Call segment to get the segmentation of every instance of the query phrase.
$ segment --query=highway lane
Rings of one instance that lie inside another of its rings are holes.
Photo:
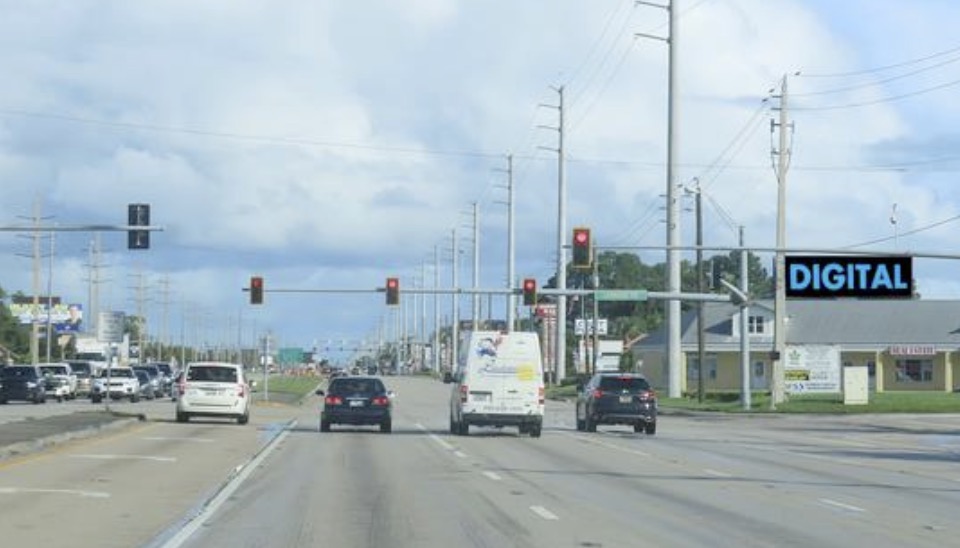
[[[289,408],[255,406],[249,425],[239,426],[234,421],[196,420],[178,425],[173,418],[173,405],[169,400],[128,405],[128,409],[146,413],[149,420],[125,429],[92,438],[63,443],[50,450],[4,461],[0,465],[0,541],[5,546],[76,547],[80,546],[119,547],[143,546],[174,526],[219,488],[292,419]]]
[[[185,546],[557,546],[942,546],[955,543],[958,529],[952,517],[960,500],[960,474],[956,470],[959,448],[956,416],[663,416],[656,437],[646,437],[621,427],[602,428],[595,434],[575,432],[571,404],[550,402],[543,438],[519,437],[514,430],[474,429],[468,438],[447,434],[447,387],[432,380],[389,377],[388,382],[398,393],[393,435],[383,435],[373,429],[337,427],[330,434],[318,434],[315,407],[299,415],[299,425],[231,497],[207,517]]]

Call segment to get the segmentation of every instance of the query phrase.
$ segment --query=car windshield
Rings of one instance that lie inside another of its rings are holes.
[[[207,366],[196,365],[188,367],[186,381],[214,382],[233,383],[238,382],[238,378],[237,369],[233,367],[215,366]]]
[[[91,371],[90,365],[87,363],[71,363],[71,368],[74,374],[78,376],[89,376]]]
[[[649,390],[650,386],[647,380],[641,377],[620,377],[606,376],[601,378],[599,387],[601,390],[618,391],[629,391],[633,392],[638,391]]]
[[[119,368],[121,369],[114,368],[106,369],[101,373],[101,377],[121,377],[130,378],[134,377],[134,373],[131,369]]]
[[[385,388],[381,381],[377,379],[356,379],[344,378],[334,380],[329,387],[329,394],[334,395],[374,394],[381,394],[385,393]]]
[[[66,367],[60,366],[41,366],[41,370],[44,374],[48,373],[56,375],[67,375],[68,373]]]

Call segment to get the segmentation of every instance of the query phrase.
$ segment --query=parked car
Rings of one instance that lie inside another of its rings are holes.
[[[375,377],[347,376],[332,378],[326,391],[318,389],[315,394],[325,396],[320,419],[320,432],[330,432],[332,424],[369,425],[379,425],[381,432],[388,433],[392,432],[392,410],[394,393],[388,390],[380,379]]]
[[[187,364],[183,370],[182,380],[177,385],[178,395],[176,405],[176,422],[186,422],[196,416],[234,418],[240,425],[249,422],[250,388],[241,365],[222,362],[196,362]]]
[[[75,393],[76,397],[84,398],[89,397],[92,389],[92,383],[95,370],[92,362],[88,360],[66,360],[66,363],[70,365],[71,369],[77,380]]]
[[[140,383],[131,367],[109,367],[103,369],[95,379],[91,396],[91,401],[98,404],[106,397],[113,399],[127,398],[133,403],[140,400]]]
[[[578,387],[576,407],[576,430],[594,432],[598,424],[621,424],[632,425],[636,433],[644,432],[648,435],[654,435],[656,431],[658,407],[656,394],[652,389],[646,378],[639,374],[617,373],[597,373],[584,385]]]
[[[0,369],[0,404],[5,404],[15,400],[32,402],[36,404],[46,403],[46,394],[44,378],[39,368],[33,365],[9,365]]]
[[[78,380],[71,367],[68,363],[62,362],[56,363],[44,363],[38,364],[41,374],[46,377],[46,388],[48,395],[56,398],[58,402],[67,399],[74,399],[76,395]],[[51,377],[57,380],[58,382],[51,381]]]

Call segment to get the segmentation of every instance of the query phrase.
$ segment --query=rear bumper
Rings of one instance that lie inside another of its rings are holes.
[[[372,425],[378,425],[391,418],[391,413],[389,409],[368,407],[361,409],[346,409],[324,410],[321,414],[321,420],[331,424]]]
[[[543,416],[539,414],[505,414],[483,413],[465,413],[461,415],[461,422],[471,425],[486,426],[516,426],[542,424]]]
[[[645,410],[639,413],[605,412],[602,410],[595,411],[591,416],[594,423],[601,424],[624,424],[631,425],[652,423],[656,421],[657,417],[657,411],[652,410]]]

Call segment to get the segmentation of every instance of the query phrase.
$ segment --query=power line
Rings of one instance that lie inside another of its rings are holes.
[[[960,51],[960,46],[956,46],[939,52],[922,57],[889,65],[860,70],[840,73],[825,73],[821,74],[813,73],[805,73],[801,76],[808,78],[842,78],[882,72],[889,70],[917,64],[953,53]]]

